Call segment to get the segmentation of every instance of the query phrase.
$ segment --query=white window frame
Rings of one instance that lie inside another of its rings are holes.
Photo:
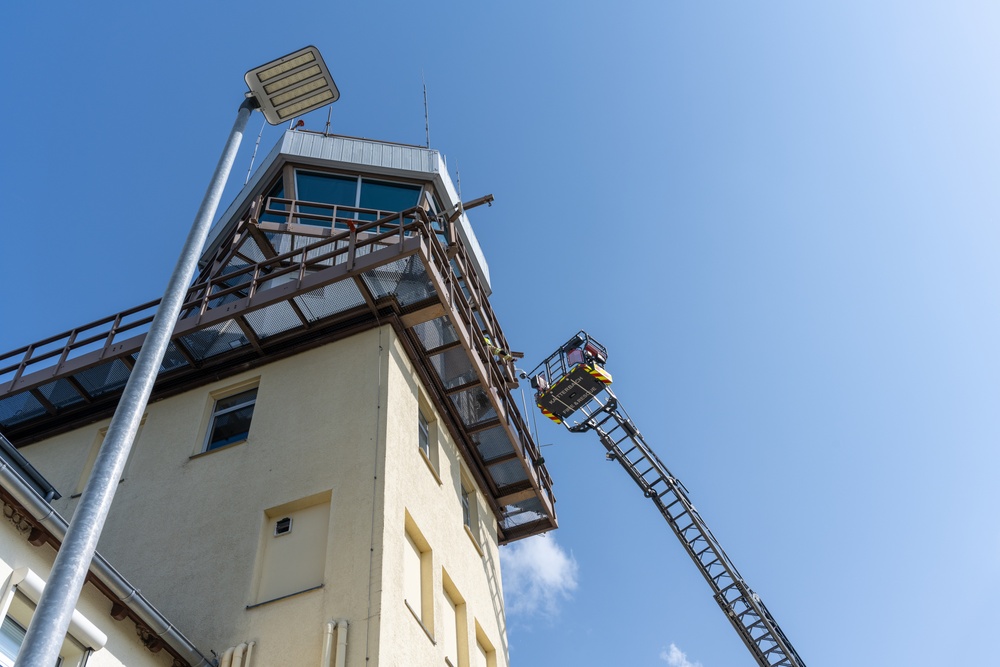
[[[204,453],[219,450],[248,441],[248,437],[240,440],[210,448],[212,435],[215,428],[215,422],[218,417],[253,405],[255,410],[251,413],[250,421],[252,425],[253,416],[256,411],[256,406],[259,396],[259,382],[255,380],[249,383],[243,383],[237,386],[218,392],[211,393],[212,405],[204,438],[200,451]],[[222,410],[217,409],[219,402],[252,390],[255,391],[253,398]]]
[[[29,568],[23,567],[12,571],[8,577],[0,594],[0,619],[5,619],[15,598],[19,594],[28,600],[33,606],[37,605],[45,586],[45,581]],[[107,642],[107,635],[78,611],[74,609],[67,634],[67,638],[79,646],[82,651],[81,661],[90,652],[95,652],[103,648]],[[12,617],[13,622],[23,625],[20,620]],[[65,661],[60,657],[59,665],[64,665]]]

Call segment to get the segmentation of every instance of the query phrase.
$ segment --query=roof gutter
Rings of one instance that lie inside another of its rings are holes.
[[[214,663],[209,660],[134,587],[99,554],[95,554],[89,569],[123,604],[133,611],[155,634],[172,647],[193,667],[214,667]],[[0,483],[10,494],[38,523],[52,534],[56,540],[62,543],[68,527],[66,522],[7,462],[0,458]]]

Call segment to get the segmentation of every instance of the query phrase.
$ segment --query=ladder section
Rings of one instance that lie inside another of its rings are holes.
[[[685,488],[650,448],[610,388],[605,388],[604,394],[594,397],[582,410],[584,420],[567,428],[573,432],[595,431],[606,449],[608,458],[617,461],[648,498],[652,500],[711,587],[716,601],[761,667],[806,667],[760,598],[745,582],[689,499]]]

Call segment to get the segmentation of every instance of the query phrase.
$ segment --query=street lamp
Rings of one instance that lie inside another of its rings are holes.
[[[251,111],[259,108],[272,125],[330,104],[339,98],[339,92],[318,50],[310,46],[247,72],[245,78],[250,89],[238,111],[237,117],[218,163],[123,392],[90,475],[34,613],[16,662],[17,667],[50,667],[56,663],[117,487],[169,342],[243,136]]]

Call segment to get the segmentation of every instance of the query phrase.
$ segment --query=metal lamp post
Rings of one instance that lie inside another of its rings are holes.
[[[117,487],[169,342],[234,161],[250,114],[255,109],[261,110],[270,124],[274,125],[339,100],[339,92],[318,50],[310,46],[246,72],[245,79],[250,89],[239,109],[237,117],[134,366],[126,384],[76,511],[69,525],[15,663],[17,667],[50,667],[56,663]]]

